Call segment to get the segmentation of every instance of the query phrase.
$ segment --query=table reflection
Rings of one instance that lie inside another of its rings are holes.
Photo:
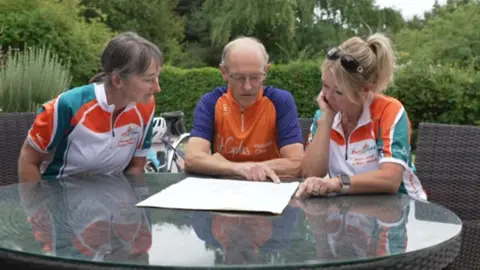
[[[297,217],[299,213],[299,208],[288,205],[281,216],[236,214],[207,212],[194,212],[192,215],[192,222],[193,228],[197,236],[209,246],[215,248],[220,248],[222,251],[222,260],[221,264],[236,265],[263,263],[259,255],[263,255],[268,254],[272,255],[280,253],[288,249],[294,231],[297,224]]]
[[[199,211],[153,208],[136,208],[135,204],[181,180],[183,175],[148,175],[132,178],[120,174],[69,178],[32,184],[24,183],[1,190],[2,196],[10,201],[11,210],[3,209],[5,221],[1,227],[2,247],[11,247],[29,254],[45,255],[66,259],[107,262],[139,266],[150,265],[173,267],[199,267],[212,268],[218,266],[244,267],[248,265],[313,267],[314,264],[349,263],[361,260],[415,252],[439,245],[457,235],[461,228],[460,219],[441,206],[413,200],[406,196],[385,195],[345,196],[299,200],[292,199],[281,215],[209,211]]]
[[[317,259],[326,259],[330,260],[341,259],[368,258],[398,254],[405,252],[408,240],[406,227],[410,206],[410,201],[408,197],[392,196],[386,196],[381,200],[381,204],[374,202],[375,198],[364,197],[350,198],[327,198],[320,202],[313,200],[300,201],[301,207],[304,211],[306,220],[315,239],[315,245],[317,253]]]
[[[65,178],[58,181],[44,182],[33,184],[23,184],[19,186],[22,203],[26,212],[28,222],[31,226],[34,237],[41,245],[44,252],[56,256],[65,256],[97,261],[111,260],[120,261],[141,261],[148,262],[148,254],[151,244],[151,229],[150,220],[146,209],[134,207],[137,202],[149,196],[148,188],[141,177],[128,181],[122,174],[110,175],[75,177]]]

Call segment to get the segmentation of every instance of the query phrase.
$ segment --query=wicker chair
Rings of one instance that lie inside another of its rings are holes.
[[[474,269],[480,265],[480,260],[477,255],[480,251],[480,242],[473,240],[480,238],[480,198],[478,194],[480,190],[480,127],[429,123],[420,123],[415,165],[417,169],[417,174],[428,196],[428,200],[442,205],[453,211],[461,218],[463,223],[462,240],[462,245],[460,253],[456,260],[447,269]]]
[[[311,118],[299,118],[300,125],[302,132],[302,133],[304,140],[304,146],[306,146],[308,138],[310,132],[310,128],[313,121],[313,119]]]
[[[29,129],[34,121],[35,113],[27,112],[21,112],[17,113],[0,113],[0,153],[1,151],[0,160],[0,186],[3,185],[13,184],[18,182],[18,164],[17,166],[20,151]]]

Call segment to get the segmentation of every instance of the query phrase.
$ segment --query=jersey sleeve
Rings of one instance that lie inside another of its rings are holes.
[[[299,143],[303,144],[303,138],[297,111],[297,108],[293,96],[287,91],[283,90],[279,90],[275,95],[271,97],[274,104],[277,116],[276,122],[276,126],[278,137],[278,145],[280,149],[285,146],[292,144]]]
[[[148,114],[146,114],[147,117],[143,116],[144,118],[143,130],[142,139],[140,143],[138,145],[136,150],[134,154],[135,157],[146,157],[148,154],[149,149],[150,149],[152,144],[153,128],[153,121],[155,110],[155,101],[152,97],[152,101],[147,108],[148,108]]]
[[[322,112],[319,110],[318,109],[314,115],[312,124],[310,128],[309,135],[307,141],[307,147],[312,142],[318,128],[318,124],[317,123],[321,116]]]
[[[70,125],[72,114],[70,107],[65,98],[63,98],[63,93],[56,98],[42,105],[42,107],[38,109],[34,122],[29,130],[28,134],[27,141],[33,148],[42,153],[48,153],[52,152],[62,139]]]
[[[410,133],[409,128],[409,121],[404,107],[398,101],[388,104],[379,121],[379,131],[378,131],[380,151],[380,158],[379,163],[390,162],[396,163],[401,165],[407,169],[409,161],[410,155],[409,137]]]
[[[203,95],[197,104],[194,112],[192,129],[190,133],[190,137],[197,137],[202,138],[208,141],[213,145],[214,132],[215,110],[215,106],[218,99],[213,93],[208,93]]]

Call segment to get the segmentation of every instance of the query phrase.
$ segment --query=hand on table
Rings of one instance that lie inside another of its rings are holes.
[[[276,183],[280,183],[280,179],[274,171],[266,165],[262,163],[244,162],[246,163],[240,163],[236,164],[236,168],[237,174],[244,177],[248,180],[257,181],[264,181],[270,179]]]
[[[339,178],[329,178],[313,177],[309,177],[300,184],[298,189],[296,193],[296,197],[302,197],[311,195],[316,196],[325,196],[329,193],[336,192],[341,192],[341,186]]]

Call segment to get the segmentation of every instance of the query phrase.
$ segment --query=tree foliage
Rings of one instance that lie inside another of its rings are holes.
[[[99,69],[99,55],[105,44],[112,36],[111,30],[104,24],[95,20],[88,22],[80,15],[83,10],[80,0],[65,0],[61,1],[49,0],[0,0],[0,15],[1,45],[4,50],[11,48],[23,50],[31,46],[47,46],[64,61],[69,61],[71,73],[74,77],[73,84],[82,84]]]
[[[174,63],[181,52],[181,43],[184,37],[184,23],[183,18],[174,12],[179,2],[178,0],[145,0],[139,1],[117,0],[83,0],[82,2],[87,8],[83,14],[87,19],[98,18],[116,32],[133,31],[148,39],[164,50],[167,61]]]
[[[462,1],[461,4],[451,0],[446,6],[437,8],[421,29],[405,29],[399,32],[395,39],[402,62],[415,61],[438,65],[451,63],[459,67],[468,68],[480,69],[480,33],[478,29],[480,25],[480,3],[476,1],[468,2]]]

